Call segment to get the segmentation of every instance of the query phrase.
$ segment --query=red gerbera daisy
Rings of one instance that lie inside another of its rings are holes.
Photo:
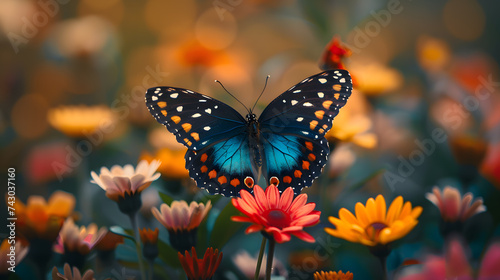
[[[248,222],[253,223],[246,230],[246,234],[254,232],[263,231],[274,238],[279,243],[283,243],[289,241],[292,235],[308,242],[315,242],[314,238],[303,230],[306,227],[313,226],[319,222],[320,212],[315,210],[315,203],[307,203],[307,194],[300,194],[293,200],[293,190],[290,186],[281,195],[275,185],[270,185],[265,191],[255,184],[254,189],[254,196],[244,190],[240,191],[241,198],[233,198],[231,203],[246,216],[234,216],[230,218],[237,222]]]
[[[212,278],[220,263],[222,258],[222,252],[219,253],[218,249],[208,248],[205,253],[203,259],[198,259],[195,248],[191,247],[192,255],[186,250],[184,256],[178,251],[178,256],[182,266],[189,280],[207,280]]]

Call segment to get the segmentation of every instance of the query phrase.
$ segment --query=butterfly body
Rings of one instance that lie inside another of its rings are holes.
[[[213,98],[183,88],[159,87],[149,89],[146,94],[146,103],[150,111],[159,123],[164,124],[170,132],[176,135],[177,140],[188,148],[186,155],[186,168],[199,187],[206,189],[212,194],[222,194],[228,196],[238,196],[241,189],[251,191],[262,173],[270,184],[276,184],[281,191],[292,185],[296,194],[300,193],[302,188],[310,186],[315,178],[319,176],[326,162],[329,150],[324,134],[331,128],[332,121],[351,93],[351,80],[348,72],[344,70],[329,70],[305,79],[276,98],[267,106],[259,117],[251,112],[244,117],[231,107]]]

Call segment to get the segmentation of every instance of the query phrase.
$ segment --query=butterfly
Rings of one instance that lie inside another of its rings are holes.
[[[262,174],[270,184],[275,184],[281,192],[291,186],[297,196],[303,188],[311,186],[312,182],[320,175],[329,154],[328,143],[324,136],[330,129],[334,118],[345,104],[353,89],[349,71],[337,69],[325,71],[307,78],[296,84],[273,100],[263,111],[259,118],[251,111],[244,117],[229,105],[210,97],[188,89],[172,87],[156,87],[148,89],[146,93],[146,104],[150,112],[159,123],[165,125],[168,130],[176,136],[177,141],[188,148],[185,156],[186,168],[199,187],[207,190],[211,194],[221,194],[225,196],[239,196],[239,192],[244,189],[252,193],[252,189]]]

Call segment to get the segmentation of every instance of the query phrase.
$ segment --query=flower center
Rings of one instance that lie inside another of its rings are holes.
[[[387,227],[387,225],[383,223],[379,222],[375,222],[370,225],[365,229],[367,234],[372,240],[377,241],[378,241],[378,239],[380,231]]]
[[[273,226],[282,229],[289,226],[291,221],[290,216],[282,210],[274,209],[273,210],[269,210],[269,212],[265,213],[264,217],[266,218],[270,226]]]

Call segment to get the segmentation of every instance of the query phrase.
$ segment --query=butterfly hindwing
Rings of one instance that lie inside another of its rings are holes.
[[[351,93],[352,85],[349,73],[344,70],[329,70],[305,79],[279,96],[266,107],[259,119],[261,130],[264,162],[263,171],[267,180],[279,182],[279,189],[283,190],[291,185],[297,195],[303,187],[309,187],[315,178],[319,176],[329,153],[328,144],[324,136],[331,128],[333,119],[337,115],[340,108],[344,106]]]
[[[186,155],[186,169],[188,169],[191,177],[197,182],[197,186],[208,191],[211,194],[221,194],[225,196],[238,196],[241,189],[244,189],[250,192],[254,184],[257,179],[254,174],[257,174],[257,168],[251,159],[251,152],[249,149],[247,134],[241,134],[229,138],[219,142],[198,152],[189,149]]]
[[[146,93],[146,104],[151,114],[172,133],[176,136],[178,142],[184,144],[188,149],[199,150],[228,137],[229,136],[241,134],[246,128],[245,119],[235,110],[224,103],[212,98],[187,89],[171,87],[157,87],[148,89]]]

